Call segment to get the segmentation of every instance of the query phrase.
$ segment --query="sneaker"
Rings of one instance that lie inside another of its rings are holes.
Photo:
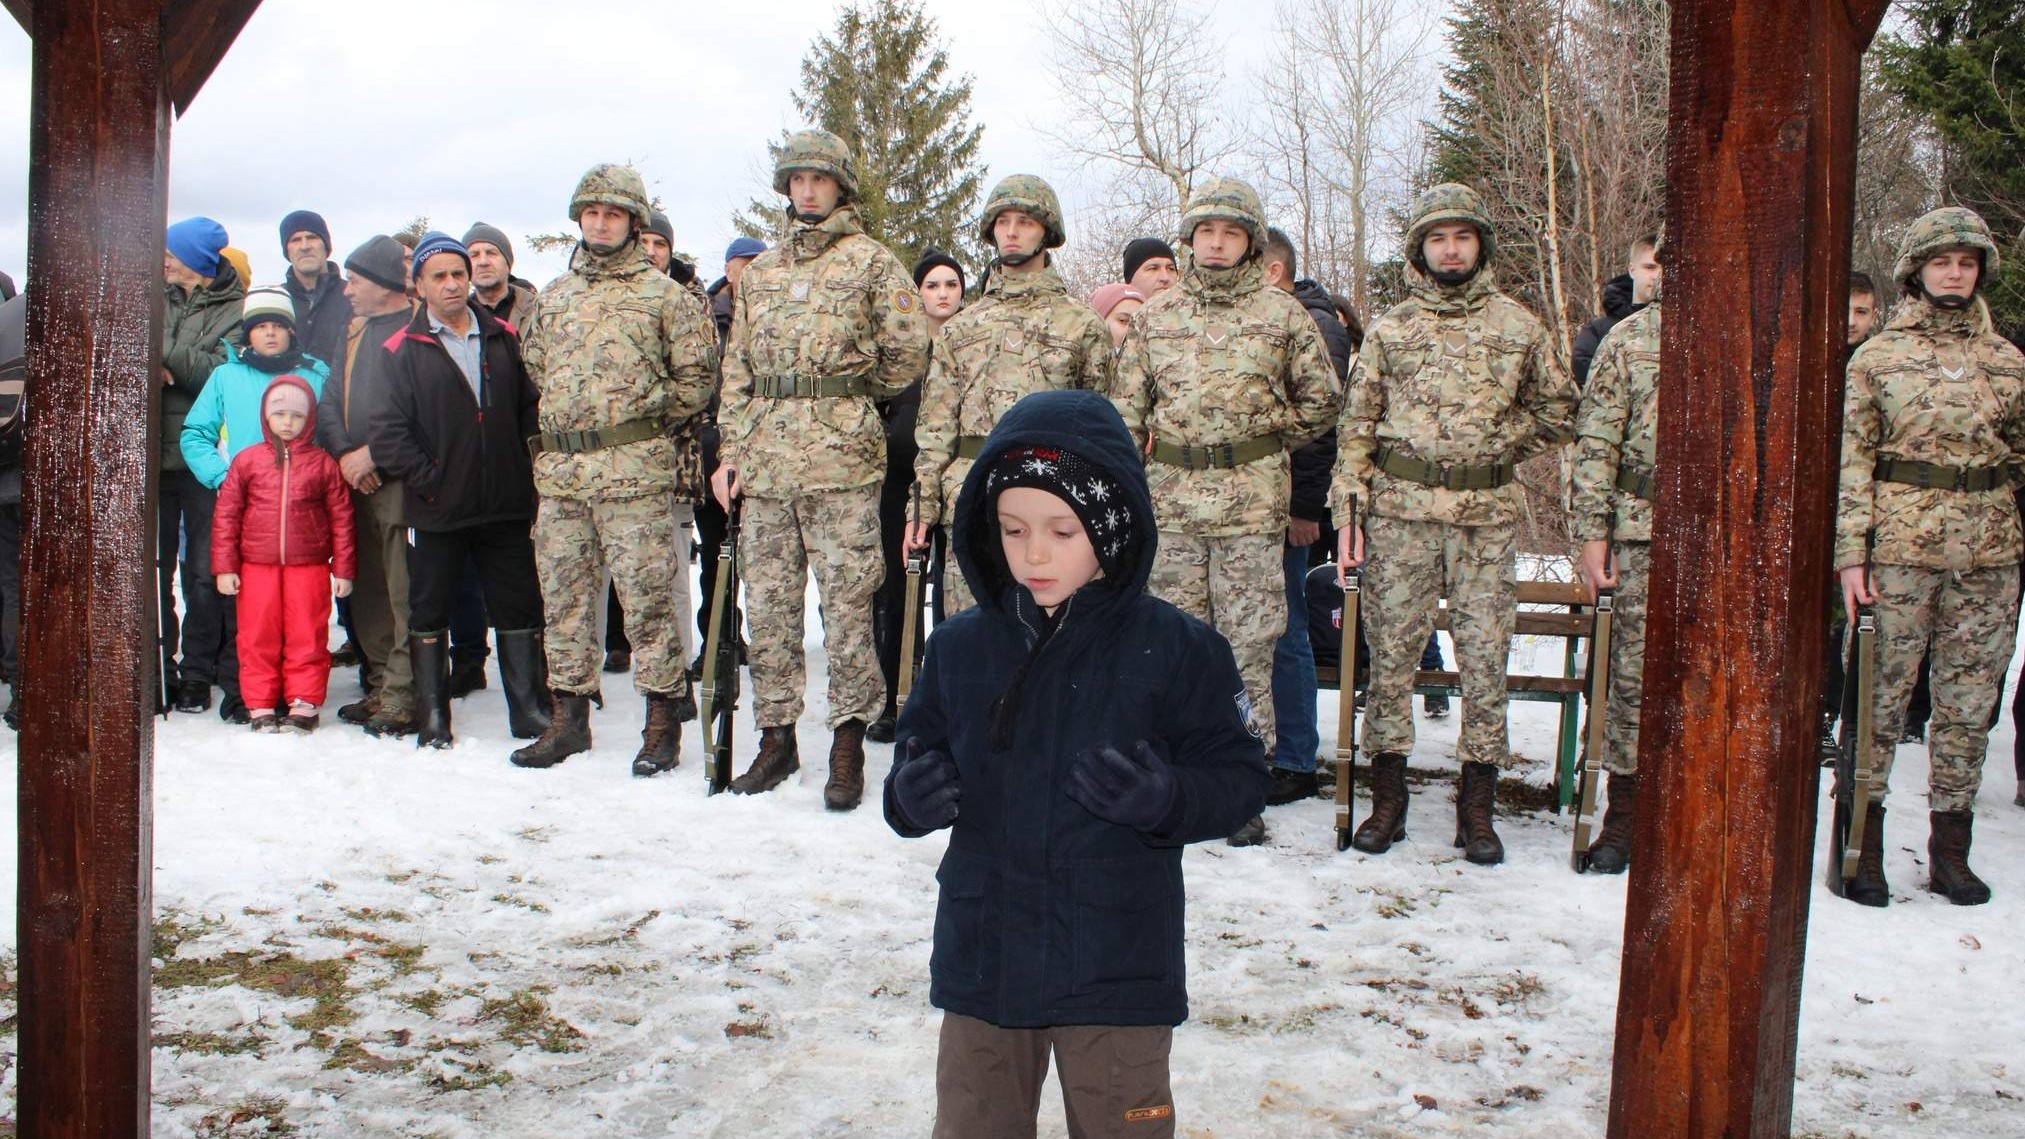
[[[273,709],[262,709],[249,712],[249,719],[251,730],[257,733],[277,733],[280,729],[280,718]]]
[[[1233,847],[1247,847],[1261,845],[1267,840],[1266,826],[1262,816],[1253,816],[1226,840],[1227,845]]]
[[[298,701],[291,704],[289,711],[281,726],[286,730],[300,734],[307,734],[314,731],[320,724],[320,711],[318,706]]]
[[[1275,766],[1270,769],[1270,781],[1265,801],[1268,806],[1278,806],[1313,798],[1316,794],[1317,784],[1314,772],[1304,772]]]
[[[1423,697],[1423,712],[1426,717],[1432,719],[1444,719],[1450,714],[1450,698],[1445,694],[1428,694]]]

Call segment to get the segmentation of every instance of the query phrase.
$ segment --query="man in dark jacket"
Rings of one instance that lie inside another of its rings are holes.
[[[420,240],[414,254],[414,283],[421,302],[410,321],[378,349],[389,354],[385,399],[373,411],[370,443],[377,468],[404,483],[404,510],[408,528],[410,658],[414,670],[419,745],[451,746],[447,634],[452,604],[468,557],[478,563],[487,611],[497,634],[502,679],[513,736],[532,739],[547,728],[550,704],[541,641],[545,618],[530,536],[536,501],[526,437],[537,433],[537,392],[526,373],[517,336],[469,299],[470,262],[462,245],[442,233],[429,233]]]
[[[708,610],[715,586],[718,557],[728,526],[728,515],[713,495],[706,494],[694,509],[698,535],[697,552],[699,567],[697,629],[707,636]],[[725,251],[724,275],[707,289],[711,316],[717,331],[720,360],[725,349],[732,320],[733,305],[740,280],[747,265],[769,247],[755,238],[741,236],[732,240]],[[718,430],[715,423],[718,401],[714,396],[710,409],[700,418],[705,483],[714,475],[718,466]],[[700,653],[689,671],[700,679],[702,662]],[[733,628],[743,628],[742,618],[733,622]]]
[[[157,567],[164,657],[175,654],[178,637],[174,583],[179,546],[186,542],[182,589],[188,612],[182,628],[175,710],[192,714],[209,709],[213,682],[223,690],[219,714],[229,722],[249,722],[238,692],[236,648],[226,634],[225,602],[216,592],[210,562],[210,523],[216,496],[191,473],[179,447],[184,420],[214,368],[228,357],[227,338],[238,330],[245,289],[236,272],[220,255],[229,239],[224,228],[211,218],[195,217],[170,225],[165,235],[165,295],[160,380],[163,385],[161,422],[162,470],[159,486]]]
[[[1585,387],[1591,362],[1604,337],[1617,323],[1650,303],[1658,279],[1659,267],[1655,256],[1656,236],[1638,238],[1631,248],[1626,272],[1606,283],[1603,290],[1604,313],[1588,322],[1579,330],[1572,349],[1573,376],[1578,387]]]
[[[413,307],[405,292],[404,249],[391,236],[373,236],[347,259],[346,297],[356,315],[321,396],[317,420],[317,443],[338,461],[341,475],[352,489],[359,567],[349,607],[364,663],[366,698],[338,709],[338,717],[377,736],[402,736],[415,730],[413,676],[408,647],[408,581],[402,485],[380,471],[371,443],[371,425],[376,408],[383,403],[392,357],[381,347],[409,323]]]
[[[9,297],[0,303],[0,676],[10,688],[10,698],[3,718],[9,727],[18,727],[18,637],[20,606],[19,577],[21,507],[22,407],[26,378],[25,345],[26,298]]]
[[[282,248],[291,268],[283,281],[294,306],[297,343],[304,353],[328,365],[334,375],[337,371],[335,356],[345,350],[348,329],[353,315],[337,265],[331,261],[332,244],[328,226],[318,213],[299,209],[287,215],[280,224]]]
[[[477,222],[468,229],[461,240],[472,258],[473,306],[482,306],[494,317],[519,331],[532,314],[539,289],[535,285],[512,274],[515,253],[511,242],[503,231],[487,223]]]
[[[1268,778],[1245,712],[1246,690],[1227,642],[1209,626],[1145,592],[1159,536],[1139,450],[1114,407],[1097,392],[1056,390],[1029,395],[999,420],[959,493],[950,544],[978,603],[939,624],[929,642],[922,675],[898,722],[904,749],[885,785],[886,819],[905,838],[952,827],[940,870],[929,1001],[943,1011],[935,1137],[1033,1133],[1038,1088],[1053,1048],[1071,1119],[1146,1119],[1146,1135],[1173,1135],[1167,1060],[1173,1026],[1187,1018],[1181,845],[1223,837],[1260,809]],[[1023,502],[1052,503],[1050,518],[1025,519]]]

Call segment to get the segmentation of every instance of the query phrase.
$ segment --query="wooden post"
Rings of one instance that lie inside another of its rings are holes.
[[[1886,8],[1885,0],[1674,0],[1658,487],[1640,756],[1642,803],[1631,868],[1608,1134],[1614,1139],[1769,1139],[1788,1136],[1818,787],[1817,710],[1839,436],[1860,59]]]
[[[20,1131],[32,1136],[135,1137],[149,1133],[149,963],[151,892],[152,663],[156,633],[152,613],[159,348],[169,103],[164,85],[163,0],[42,0],[33,6],[28,353],[30,412],[25,453],[20,778]]]

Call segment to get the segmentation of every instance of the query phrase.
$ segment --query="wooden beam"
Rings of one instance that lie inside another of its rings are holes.
[[[27,365],[33,397],[25,450],[19,795],[20,1134],[61,1139],[128,1139],[149,1134],[151,839],[154,490],[158,459],[161,270],[169,115],[163,87],[162,0],[67,0],[35,7],[30,137]]]
[[[15,19],[25,32],[29,32],[32,38],[34,0],[0,0],[0,2]]]
[[[167,90],[178,115],[184,114],[259,5],[260,0],[166,0],[164,18],[164,34],[167,56]]]
[[[1656,514],[1640,753],[1641,803],[1629,884],[1608,1135],[1613,1139],[1783,1139],[1789,1131],[1818,784],[1817,711],[1839,437],[1860,60],[1885,7],[1881,0],[1673,0],[1666,265]]]

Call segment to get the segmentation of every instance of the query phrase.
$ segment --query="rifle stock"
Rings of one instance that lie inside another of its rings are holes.
[[[1581,765],[1570,864],[1576,873],[1588,870],[1591,839],[1605,743],[1609,695],[1612,624],[1614,617],[1614,589],[1603,588],[1598,590],[1588,664],[1587,700],[1589,717],[1584,738],[1584,753]]]
[[[1336,848],[1341,853],[1351,845],[1353,784],[1356,755],[1356,650],[1361,598],[1361,567],[1343,569],[1344,590],[1339,661],[1339,718],[1336,746],[1335,820]],[[1350,526],[1353,534],[1358,521],[1354,501],[1350,509]]]
[[[727,789],[731,780],[734,712],[738,697],[737,550],[740,528],[740,503],[735,498],[730,505],[725,538],[718,551],[700,690],[700,725],[704,738],[707,793],[713,795]]]

